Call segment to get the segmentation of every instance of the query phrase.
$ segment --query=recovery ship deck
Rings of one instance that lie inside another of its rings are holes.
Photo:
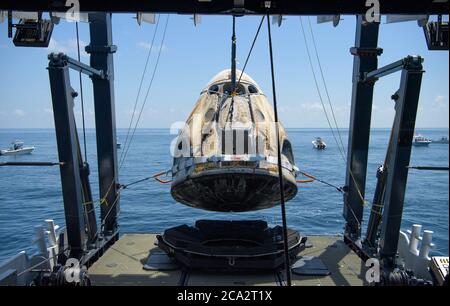
[[[103,286],[101,285],[115,286],[133,285],[158,286],[162,285],[177,286],[181,285],[188,286],[277,286],[284,285],[284,273],[232,273],[206,272],[190,272],[179,269],[168,271],[150,271],[143,268],[149,255],[161,250],[155,245],[156,239],[156,234],[125,234],[105,252],[88,270],[92,285]],[[340,236],[309,236],[308,240],[312,245],[299,254],[297,258],[314,257],[319,258],[330,272],[329,276],[303,276],[292,274],[292,285],[301,286],[361,286],[366,285],[365,280],[366,267],[359,257],[346,245]]]

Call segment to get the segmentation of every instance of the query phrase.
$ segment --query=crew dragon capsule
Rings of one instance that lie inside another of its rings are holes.
[[[280,203],[280,196],[277,155],[276,127],[274,121],[274,112],[265,95],[255,81],[246,74],[237,69],[236,74],[239,78],[233,89],[231,68],[217,74],[201,92],[200,96],[186,122],[173,144],[173,160],[171,194],[176,201],[189,206],[207,210],[225,212],[240,212],[258,210],[272,207]],[[279,123],[279,134],[281,150],[282,170],[286,202],[297,195],[296,170],[291,143],[284,128]]]

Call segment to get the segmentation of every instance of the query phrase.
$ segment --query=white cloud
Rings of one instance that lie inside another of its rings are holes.
[[[53,110],[49,108],[44,108],[44,112],[49,114],[53,114]]]
[[[316,102],[312,102],[314,103],[304,103],[299,106],[304,110],[309,111],[316,111],[323,110],[323,108],[321,104]]]
[[[25,115],[25,112],[21,109],[15,109],[14,112],[15,115],[21,117]]]
[[[161,47],[160,43],[159,45],[154,45],[152,49],[152,52],[159,52],[160,47],[162,52],[163,52],[167,50],[167,47],[164,43]],[[137,46],[148,51],[151,47],[151,44],[146,42],[142,42],[142,41],[138,43]]]
[[[53,52],[57,53],[61,52],[69,55],[75,57],[77,56],[77,52],[78,48],[76,39],[71,39],[63,41],[58,41],[52,38],[51,37],[49,45],[47,49],[47,52]],[[85,52],[85,48],[87,45],[87,43],[81,40],[80,41],[80,54],[82,57],[86,57],[89,55]]]
[[[439,107],[444,107],[448,106],[448,98],[446,96],[442,95],[438,95],[437,97],[436,95],[435,101],[434,101],[438,108]]]

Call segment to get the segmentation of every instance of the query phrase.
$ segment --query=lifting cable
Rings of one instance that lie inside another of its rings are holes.
[[[324,86],[325,91],[329,106],[330,106],[331,113],[335,126],[339,139],[340,143],[342,147],[342,151],[345,157],[347,156],[346,153],[345,148],[340,131],[339,126],[337,122],[333,106],[330,97],[328,89],[327,83],[325,79],[321,63],[318,51],[314,33],[312,29],[311,21],[308,15],[308,20],[310,32],[312,39],[314,49],[318,65],[321,76],[322,82]]]
[[[316,88],[326,119],[333,136],[333,138],[337,145],[342,158],[347,168],[347,157],[342,139],[332,105],[330,97],[324,76],[322,67],[320,62],[320,58],[318,54],[317,48],[310,20],[309,21],[310,30],[311,34],[313,40],[314,48],[321,73],[323,83],[325,88],[333,119],[336,126],[337,133],[339,137],[339,141],[335,133],[326,109],[318,82],[315,72],[304,28],[301,16],[300,18],[300,22],[302,33],[304,38],[305,46],[307,53]],[[360,189],[357,183],[353,173],[348,165],[348,171],[352,180],[354,183],[363,206],[368,202],[364,198]],[[352,211],[353,215],[355,216],[354,212]],[[348,207],[352,210],[350,206]],[[357,219],[354,220],[359,221]]]
[[[234,109],[234,98],[236,95],[237,86],[236,85],[236,43],[235,22],[235,18],[236,18],[233,14],[232,19],[232,34],[231,63],[231,94],[230,92],[231,98],[230,107],[229,107],[227,116],[225,122],[230,122],[230,129],[232,126],[233,115]]]
[[[167,16],[161,42],[158,53],[156,61],[148,87],[142,104],[134,127],[129,139],[128,145],[125,149],[124,154],[122,160],[119,165],[119,169],[122,167],[125,161],[128,152],[131,146],[131,143],[135,134],[137,128],[142,114],[147,101],[148,96],[154,80],[160,59],[160,58],[164,44],[166,33],[170,15],[168,13]]]
[[[232,121],[232,117],[234,102],[234,96],[237,94],[236,91],[241,81],[242,75],[243,77],[244,72],[249,60],[257,39],[264,20],[265,16],[263,16],[260,22],[256,33],[249,51],[246,58],[244,65],[236,85],[235,83],[233,91],[231,94],[231,103],[227,116],[226,122],[228,122],[228,118],[229,118],[231,113],[231,120],[229,121]],[[232,69],[233,71],[233,66],[235,67],[236,60],[235,47],[236,43],[235,30],[235,16],[233,16],[233,24],[232,45]]]
[[[249,60],[254,47],[259,34],[261,28],[264,20],[265,16],[263,15],[260,22],[256,33],[246,59],[242,70],[237,83],[237,87],[239,86],[241,79],[244,73]]]
[[[153,48],[155,39],[159,25],[160,17],[158,14],[155,28],[151,42],[150,47],[148,51],[146,60],[142,74],[137,94],[135,101],[131,118],[124,143],[124,148],[127,146],[131,128],[132,128],[132,125],[137,107],[143,83],[146,73],[149,61]],[[123,150],[119,158],[119,162],[122,160],[123,154]]]
[[[84,101],[83,91],[82,78],[82,73],[80,70],[79,75],[80,96],[81,103],[82,121],[83,136],[84,148],[84,159],[86,163],[87,161],[87,148],[86,141],[85,122]],[[75,22],[76,30],[77,50],[77,56],[78,62],[81,62],[80,51],[80,44],[79,33],[78,22]]]
[[[310,66],[318,95],[329,127],[332,133],[332,135],[335,141],[338,146],[339,151],[341,155],[344,160],[346,159],[338,140],[337,141],[337,136],[336,136],[326,109],[320,89],[320,88],[314,68],[306,36],[305,30],[303,24],[301,16],[300,19],[300,23],[304,40],[305,44],[306,51],[308,56]]]
[[[275,77],[274,70],[274,66],[272,44],[271,32],[270,25],[270,17],[268,13],[267,14],[268,37],[269,43],[269,48],[271,71],[272,87],[273,99],[274,115],[276,131],[277,145],[278,172],[280,193],[282,221],[283,236],[284,248],[285,266],[285,270],[287,282],[287,286],[291,286],[291,280],[290,261],[289,256],[288,237],[287,232],[286,211],[285,206],[284,185],[282,172],[281,151],[280,147],[279,130],[278,117],[276,95]]]

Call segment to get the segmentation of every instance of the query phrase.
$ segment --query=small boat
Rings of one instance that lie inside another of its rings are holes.
[[[325,142],[319,137],[318,137],[313,141],[312,142],[312,143],[315,149],[320,150],[322,150],[326,148],[327,146]]]
[[[440,137],[442,138],[438,140],[432,140],[432,143],[441,144],[449,144],[449,141],[447,137],[443,136],[444,137]]]
[[[12,141],[10,148],[5,150],[0,150],[0,155],[18,155],[29,154],[33,152],[35,148],[36,147],[23,147],[23,144],[25,144],[21,141],[14,141],[13,143]]]
[[[416,135],[413,138],[413,142],[411,143],[415,146],[428,146],[432,141],[430,139],[426,138],[421,135]]]

